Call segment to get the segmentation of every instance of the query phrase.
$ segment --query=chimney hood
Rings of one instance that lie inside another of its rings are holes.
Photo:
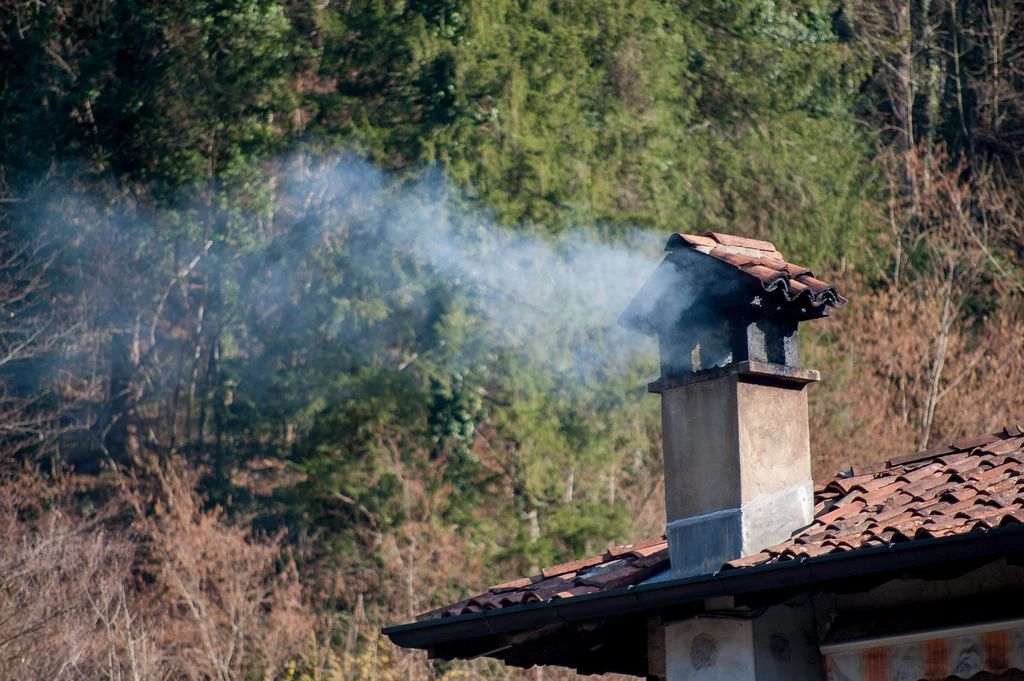
[[[703,236],[677,234],[668,239],[666,258],[623,313],[620,325],[659,338],[661,378],[648,388],[662,398],[667,525],[672,577],[706,574],[726,562],[781,542],[811,522],[813,505],[806,386],[819,378],[818,372],[799,366],[798,323],[824,317],[847,302],[831,285],[817,279],[809,269],[788,263],[770,242],[711,232]]]

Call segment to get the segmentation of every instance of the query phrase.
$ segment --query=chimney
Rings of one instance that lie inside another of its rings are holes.
[[[665,249],[670,252],[622,315],[619,324],[659,338],[661,378],[648,388],[662,397],[662,407],[667,524],[672,576],[682,577],[713,572],[726,562],[784,541],[812,520],[813,497],[810,467],[807,385],[819,379],[819,373],[799,366],[798,322],[827,316],[830,308],[841,308],[846,302],[833,287],[815,278],[811,270],[788,263],[770,242],[708,232],[707,236],[672,235]]]

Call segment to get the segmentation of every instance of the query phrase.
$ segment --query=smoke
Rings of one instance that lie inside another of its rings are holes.
[[[296,155],[271,166],[274,208],[250,213],[196,200],[156,211],[123,198],[95,197],[65,187],[34,198],[19,215],[34,239],[48,239],[60,255],[59,274],[47,290],[87,323],[77,328],[90,330],[52,369],[80,375],[93,372],[104,333],[135,334],[148,391],[161,392],[191,380],[190,396],[206,372],[212,337],[220,339],[219,360],[232,367],[249,395],[262,405],[280,389],[278,377],[297,365],[310,376],[307,388],[290,384],[295,393],[323,391],[321,377],[355,372],[367,365],[403,368],[443,348],[451,361],[486,365],[507,350],[549,373],[578,382],[628,371],[651,377],[656,368],[656,341],[617,325],[618,318],[658,267],[666,235],[633,228],[582,228],[553,233],[545,226],[504,226],[451,185],[437,168],[410,179],[386,174],[364,160],[348,156],[325,161]],[[469,340],[456,352],[443,327],[458,320],[460,310]],[[168,362],[184,365],[171,372]]]
[[[557,370],[585,376],[625,367],[637,359],[650,360],[655,350],[654,341],[619,326],[616,320],[659,265],[665,235],[637,229],[619,229],[602,241],[592,229],[573,229],[553,235],[543,228],[502,226],[477,206],[468,206],[436,169],[409,181],[390,178],[364,161],[348,158],[314,168],[302,160],[292,162],[291,182],[282,188],[283,204],[303,204],[305,218],[317,223],[317,235],[351,230],[354,224],[371,225],[376,241],[356,256],[383,276],[396,260],[411,259],[421,267],[421,285],[445,285],[468,297],[474,309],[494,331],[495,343],[504,343]]]

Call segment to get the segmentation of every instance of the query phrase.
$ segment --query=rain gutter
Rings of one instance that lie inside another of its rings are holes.
[[[798,559],[686,578],[651,582],[598,593],[417,622],[384,628],[382,632],[400,647],[425,649],[434,645],[538,628],[552,624],[576,622],[597,618],[653,611],[721,596],[735,596],[835,582],[846,579],[886,573],[900,573],[915,569],[968,560],[989,559],[1024,551],[1024,525],[1012,525],[943,538],[915,540]]]

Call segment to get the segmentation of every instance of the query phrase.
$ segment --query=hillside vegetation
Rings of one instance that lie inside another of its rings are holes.
[[[614,319],[653,269],[669,233],[713,230],[772,240],[791,262],[809,266],[853,301],[830,320],[805,325],[802,357],[826,377],[811,393],[815,475],[999,428],[1018,419],[1024,333],[1024,3],[965,0],[125,0],[0,0],[0,574],[0,676],[27,679],[496,679],[522,674],[492,663],[436,664],[383,642],[378,628],[552,563],[664,531],[659,411],[645,384],[656,376],[653,343],[616,328]]]

